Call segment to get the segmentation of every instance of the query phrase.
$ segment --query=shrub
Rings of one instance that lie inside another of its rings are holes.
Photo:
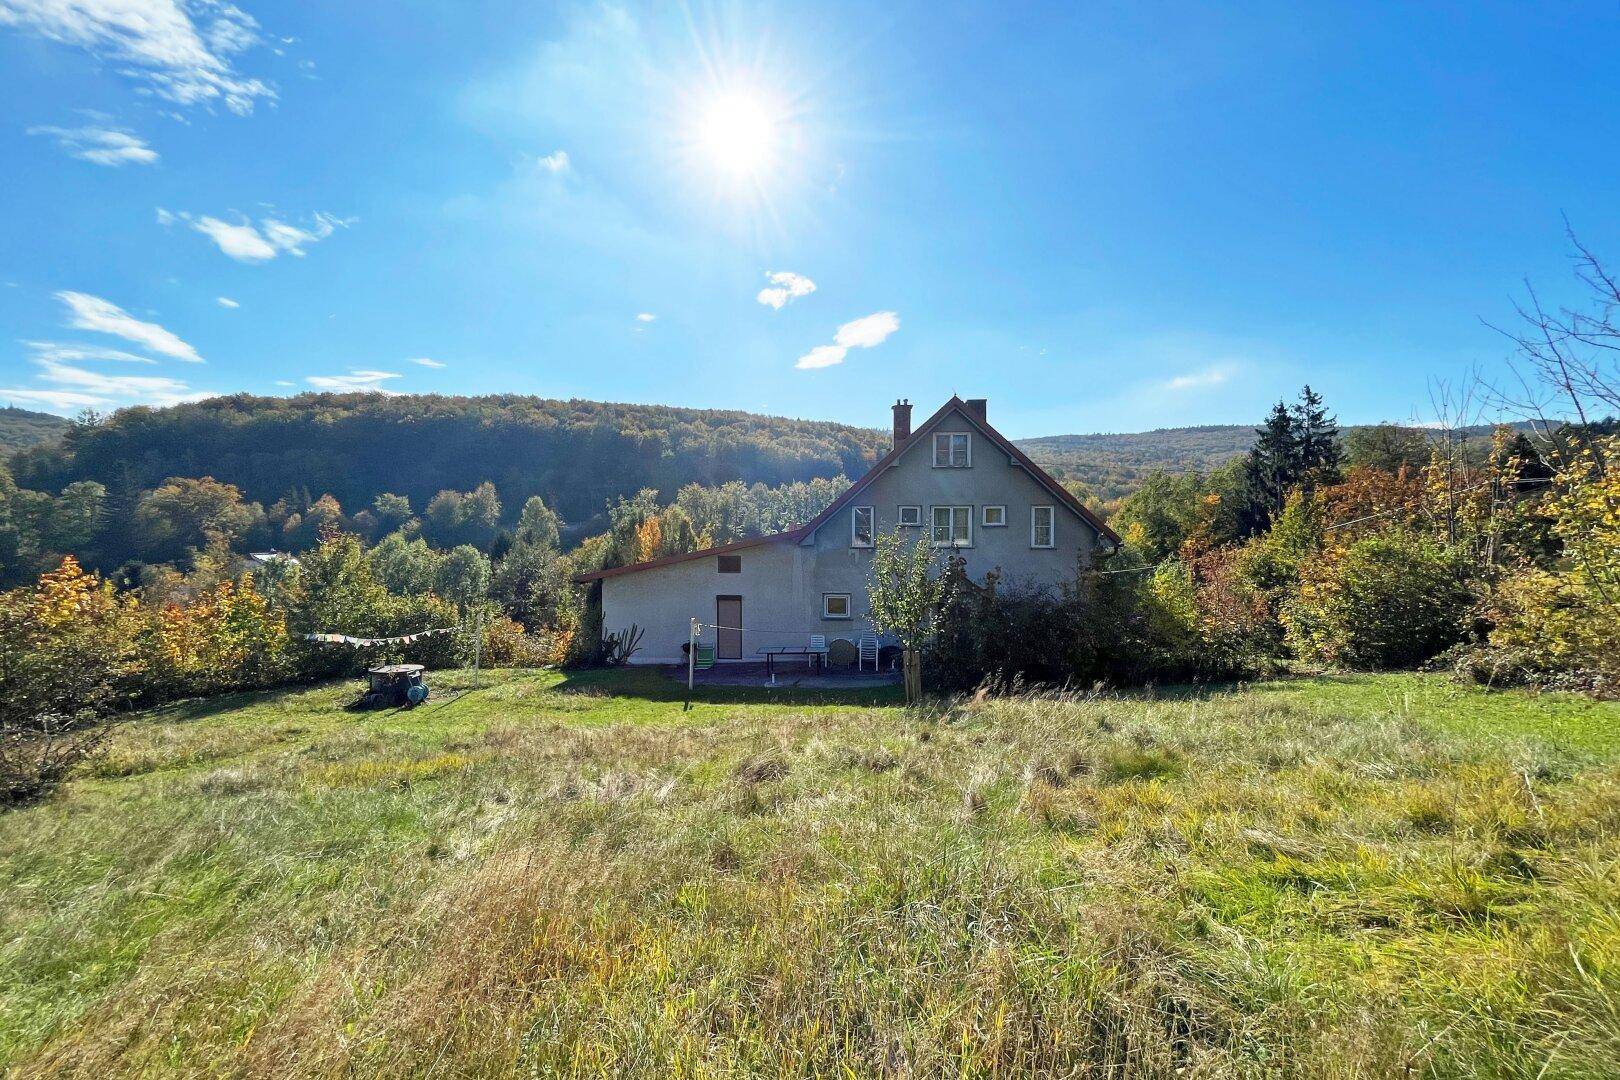
[[[1431,539],[1398,529],[1363,537],[1301,566],[1298,592],[1283,604],[1281,615],[1288,641],[1300,657],[1356,669],[1416,667],[1463,638],[1464,620],[1472,601],[1457,554]]]
[[[525,632],[521,623],[504,616],[496,616],[484,626],[482,662],[490,666],[525,667],[545,666],[554,663],[555,644],[550,636],[532,635]]]

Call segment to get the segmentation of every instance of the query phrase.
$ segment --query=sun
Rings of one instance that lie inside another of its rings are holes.
[[[757,174],[769,164],[776,136],[776,124],[769,112],[759,99],[739,94],[728,94],[717,98],[709,104],[700,122],[698,140],[704,152],[722,171],[739,176]]]

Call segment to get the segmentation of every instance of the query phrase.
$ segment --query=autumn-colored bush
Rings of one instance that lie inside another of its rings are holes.
[[[220,583],[185,602],[170,602],[150,613],[143,638],[144,669],[141,680],[146,696],[156,698],[205,694],[274,684],[291,674],[287,633],[284,616],[272,610],[255,588],[250,577]]]
[[[551,636],[527,633],[521,623],[504,616],[497,616],[486,623],[483,629],[482,663],[494,667],[540,667],[555,663],[555,642]]]
[[[1391,529],[1327,551],[1302,566],[1297,593],[1282,605],[1281,617],[1289,644],[1301,658],[1357,669],[1403,668],[1419,665],[1462,639],[1472,598],[1457,552],[1428,537],[1401,529]]]

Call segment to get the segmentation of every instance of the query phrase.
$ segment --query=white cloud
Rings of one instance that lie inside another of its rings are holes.
[[[295,382],[288,380],[276,380],[275,385],[282,387],[293,387],[297,385]]]
[[[209,392],[196,390],[183,381],[169,377],[109,375],[64,363],[42,356],[36,359],[41,369],[39,377],[47,387],[0,388],[0,398],[33,403],[66,412],[87,408],[104,409],[136,404],[166,406],[211,396]]]
[[[644,324],[656,321],[657,317],[654,313],[642,312],[635,316],[636,321]]]
[[[87,126],[76,128],[65,128],[53,126],[36,126],[27,129],[27,134],[51,137],[59,147],[73,157],[103,166],[120,167],[126,164],[153,164],[159,160],[159,154],[140,137],[127,130],[109,127]]]
[[[894,311],[882,311],[840,325],[835,335],[835,344],[816,346],[797,360],[795,367],[801,369],[818,369],[843,363],[850,348],[870,348],[882,343],[899,328],[899,317]]]
[[[54,295],[70,309],[67,326],[120,337],[153,352],[183,361],[201,363],[203,359],[192,346],[162,326],[136,319],[116,305],[104,299],[77,291],[61,291]]]
[[[556,175],[569,171],[571,167],[571,159],[566,151],[560,149],[550,154],[539,158],[536,162],[536,169]]]
[[[846,348],[861,347],[872,347],[882,343],[899,328],[899,317],[894,311],[882,311],[841,325],[835,336],[835,343]]]
[[[144,84],[141,90],[182,105],[221,103],[241,116],[251,112],[258,98],[273,99],[274,91],[261,80],[237,73],[230,58],[261,42],[256,20],[226,0],[0,0],[0,26],[12,26],[60,43],[81,47],[99,58],[119,64],[121,73]]]
[[[232,298],[222,296],[216,297],[216,302],[219,306],[230,309],[236,309],[240,307],[240,303]]]
[[[399,373],[371,370],[351,370],[348,375],[310,376],[305,379],[307,383],[320,389],[341,392],[372,392],[384,394],[395,393],[381,385],[385,380],[396,379],[402,377]]]
[[[793,272],[782,271],[778,272],[767,272],[767,278],[773,285],[762,290],[756,295],[757,302],[779,310],[792,300],[808,295],[816,291],[816,283],[807,277]]]
[[[24,341],[24,345],[32,352],[34,360],[42,362],[110,361],[155,364],[153,359],[121,350],[95,345],[41,341]]]
[[[303,258],[307,247],[329,237],[337,228],[351,225],[355,219],[344,219],[322,212],[314,214],[308,227],[298,227],[270,217],[261,218],[257,226],[245,218],[233,222],[210,216],[196,216],[183,212],[176,213],[158,207],[157,221],[166,226],[182,221],[214,242],[221,252],[234,260],[252,264],[268,261],[283,253]]]
[[[1232,368],[1228,365],[1214,365],[1198,371],[1181,374],[1170,379],[1164,384],[1166,389],[1173,391],[1181,391],[1208,388],[1220,385],[1228,381],[1232,374]]]
[[[418,358],[412,358],[409,362],[425,367],[435,369],[442,369],[447,366],[445,363],[431,358],[423,357]]]
[[[821,345],[813,348],[806,354],[800,357],[795,364],[796,368],[803,369],[816,369],[841,364],[847,355],[847,348],[836,345]]]

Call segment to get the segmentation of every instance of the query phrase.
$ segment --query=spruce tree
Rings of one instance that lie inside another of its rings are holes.
[[[1273,515],[1281,509],[1288,490],[1297,478],[1300,442],[1296,419],[1285,403],[1279,401],[1273,408],[1263,425],[1256,429],[1257,439],[1248,456],[1245,469],[1250,499],[1244,517],[1245,531],[1252,533],[1264,531],[1269,525]]]
[[[1329,415],[1321,397],[1307,384],[1302,390],[1300,403],[1292,408],[1298,452],[1296,481],[1314,484],[1330,484],[1340,481],[1344,453],[1339,441],[1339,430],[1335,418]]]

